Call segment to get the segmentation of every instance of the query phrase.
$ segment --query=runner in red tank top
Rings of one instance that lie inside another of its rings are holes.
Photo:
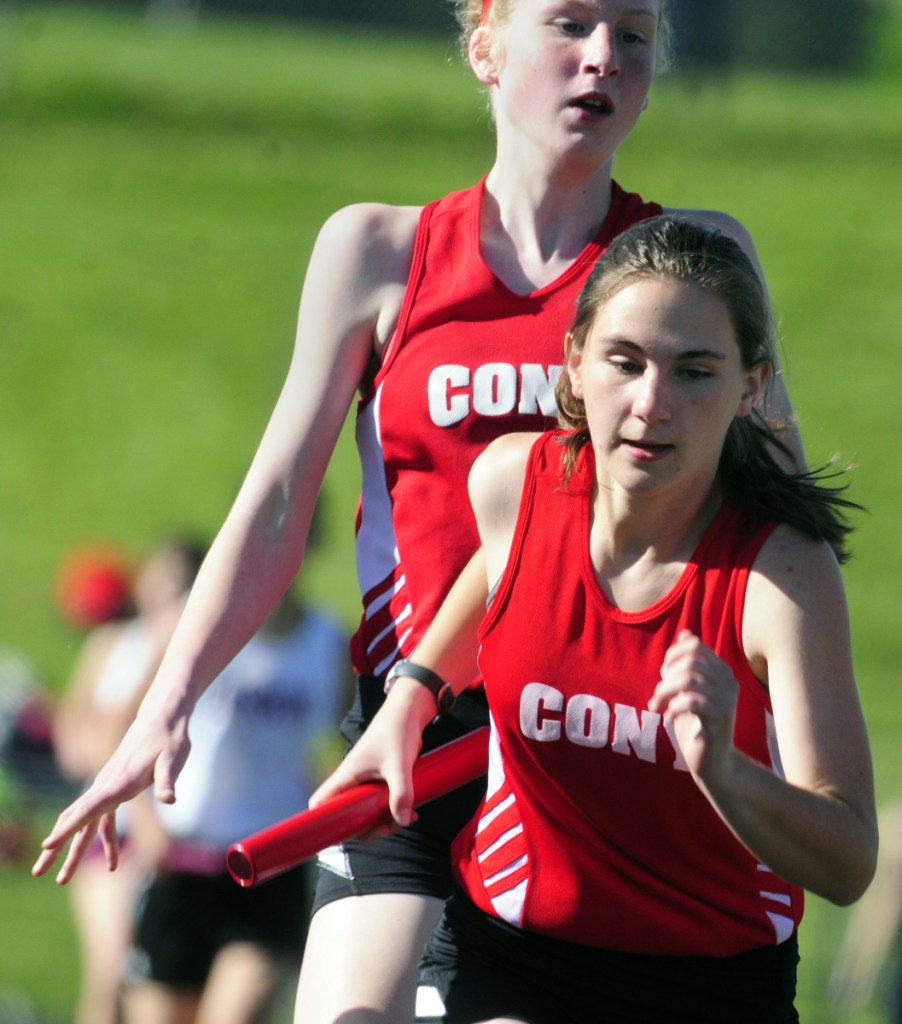
[[[284,387],[243,487],[208,556],[171,647],[138,720],[100,778],[56,823],[35,871],[46,872],[70,837],[78,835],[59,877],[71,878],[88,836],[104,813],[154,780],[158,797],[169,800],[188,749],[188,721],[197,698],[258,627],[299,569],[315,497],[352,401],[361,396],[358,436],[364,475],[357,544],[365,613],[353,650],[360,678],[358,699],[344,727],[356,739],[382,701],[383,673],[418,637],[477,538],[461,494],[465,472],[481,446],[508,430],[543,428],[570,308],[589,265],[614,231],[659,210],[614,186],[611,167],[618,148],[641,117],[667,31],[663,0],[460,0],[459,9],[469,64],[489,95],[497,136],[496,160],[480,186],[424,209],[362,202],[328,218],[312,252],[301,299],[295,352]],[[477,794],[471,790],[433,807],[415,828],[365,849],[353,844],[324,857],[316,911],[308,940],[297,1011],[304,1024],[334,1021],[353,1011],[397,1021],[411,1017],[415,988],[414,964],[452,883],[447,841],[470,815]],[[482,720],[486,710],[477,697],[461,702],[456,716],[430,732],[426,742],[437,744]],[[707,210],[703,216],[732,232],[752,251],[745,229],[727,215]],[[787,395],[780,389],[774,403],[775,422],[793,422]],[[797,458],[802,459],[798,437],[790,427]]]
[[[780,1024],[798,1019],[793,1003],[803,888],[843,905],[860,897],[874,872],[877,836],[870,752],[851,664],[848,616],[837,559],[844,557],[849,501],[820,483],[817,473],[791,474],[781,467],[760,404],[773,364],[767,304],[755,270],[737,243],[725,233],[683,218],[660,217],[631,228],[607,248],[580,297],[557,395],[566,432],[510,435],[493,442],[475,463],[468,485],[482,545],[412,656],[395,674],[389,696],[367,733],[312,803],[374,775],[387,779],[396,824],[410,821],[411,771],[423,726],[442,710],[424,671],[465,690],[477,646],[491,717],[489,775],[482,805],[454,844],[457,891],[449,901],[423,962],[419,1020],[458,1024],[517,1021],[550,1024],[602,1019],[608,1024],[639,1021]],[[491,607],[475,629],[491,585]]]
[[[597,233],[560,277],[525,295],[511,290],[487,268],[481,257],[479,231],[486,187],[483,183],[427,206],[420,217],[408,285],[396,328],[373,385],[358,405],[357,434],[363,473],[363,489],[358,524],[358,568],[365,612],[352,648],[357,674],[383,676],[391,665],[415,646],[449,589],[479,544],[466,492],[467,475],[474,459],[498,433],[547,428],[557,417],[554,392],[562,360],[564,334],[586,275],[609,242],[625,228],[662,211],[612,183],[610,209]]]

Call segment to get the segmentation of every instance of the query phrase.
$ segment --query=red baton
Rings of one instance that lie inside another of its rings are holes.
[[[315,808],[303,811],[230,846],[226,858],[227,867],[234,880],[242,887],[250,887],[268,880],[314,856],[322,849],[364,833],[387,819],[389,814],[388,789],[384,782],[375,781],[360,784],[332,798]],[[488,727],[482,727],[420,756],[413,767],[414,805],[418,807],[486,773],[488,758]]]

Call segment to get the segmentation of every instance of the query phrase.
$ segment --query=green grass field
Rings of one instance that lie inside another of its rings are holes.
[[[64,684],[79,637],[57,621],[51,597],[53,573],[66,551],[85,540],[108,539],[138,550],[163,532],[184,528],[210,536],[221,519],[248,463],[288,364],[300,282],[317,227],[333,208],[362,199],[418,203],[475,180],[488,167],[493,141],[481,97],[449,41],[322,31],[203,18],[193,30],[148,24],[138,15],[116,17],[61,7],[0,5],[0,429],[3,438],[0,645],[24,651],[54,691]],[[620,182],[668,205],[725,208],[748,225],[760,249],[785,341],[785,368],[812,463],[838,453],[856,464],[852,494],[866,506],[847,573],[859,679],[873,741],[881,802],[902,792],[902,703],[894,697],[902,649],[895,621],[902,568],[902,474],[892,446],[902,432],[898,342],[902,311],[899,268],[902,263],[902,123],[899,99],[902,17],[897,13],[871,77],[857,81],[740,77],[714,83],[669,78],[658,83],[643,122],[617,159]],[[76,955],[63,892],[18,870],[0,869],[0,997],[19,992],[50,1020],[67,1020],[76,985]],[[306,573],[305,588],[352,624],[356,614],[352,531],[358,476],[350,438],[345,436],[327,479],[326,543]],[[799,1006],[805,1022],[871,1024],[882,1019],[877,1004],[854,1015],[832,1011],[823,990],[846,914],[812,898],[803,928]]]

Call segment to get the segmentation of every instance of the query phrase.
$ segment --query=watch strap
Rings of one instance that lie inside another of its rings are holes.
[[[386,694],[390,693],[391,688],[398,677],[405,676],[412,678],[427,688],[435,699],[439,715],[443,715],[450,711],[455,699],[451,686],[436,673],[430,669],[406,659],[402,659],[394,664],[387,673],[384,689]]]

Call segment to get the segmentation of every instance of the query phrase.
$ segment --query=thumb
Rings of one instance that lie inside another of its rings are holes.
[[[154,782],[153,791],[155,799],[160,802],[166,804],[173,804],[176,800],[174,781],[169,775],[158,768],[154,774]]]
[[[109,870],[115,870],[119,862],[119,843],[115,820],[115,814],[111,812],[105,814],[101,817],[98,830]]]
[[[180,748],[176,752],[163,751],[158,757],[154,765],[153,784],[154,797],[162,803],[171,804],[176,801],[175,783],[188,755],[188,749]]]
[[[393,765],[391,769],[386,771],[384,776],[389,788],[389,807],[392,817],[398,825],[403,827],[415,820],[412,772],[399,765]]]

